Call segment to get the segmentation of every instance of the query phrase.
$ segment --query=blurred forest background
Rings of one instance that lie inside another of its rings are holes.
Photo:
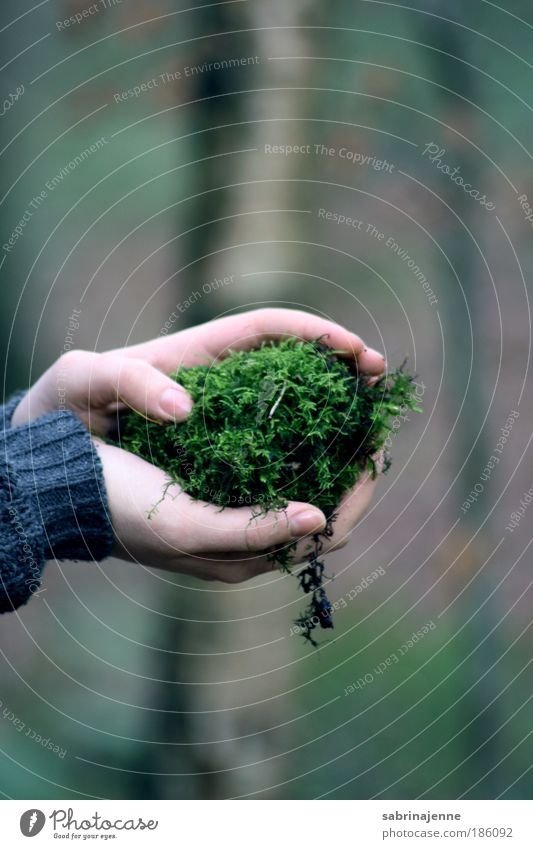
[[[99,351],[158,336],[174,312],[174,330],[260,304],[304,307],[348,325],[396,366],[406,358],[423,386],[423,412],[391,435],[394,464],[348,546],[328,559],[330,599],[347,602],[336,614],[335,631],[314,651],[289,630],[303,603],[295,579],[274,575],[240,586],[213,585],[117,562],[47,565],[43,592],[26,607],[0,619],[0,794],[15,798],[529,798],[532,790],[532,579],[527,492],[533,483],[531,452],[530,310],[533,231],[526,204],[533,203],[532,153],[533,10],[527,0],[414,0],[406,5],[378,0],[237,0],[207,4],[105,0],[3,0],[0,15],[2,53],[0,318],[5,394],[29,386],[68,345]],[[430,623],[431,627],[401,655],[400,646]],[[10,246],[8,240],[28,210],[22,232]],[[456,179],[458,173],[479,195],[467,194]],[[338,223],[338,215],[361,223]]]

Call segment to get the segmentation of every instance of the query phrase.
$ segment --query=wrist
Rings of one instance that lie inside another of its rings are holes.
[[[80,421],[71,413],[54,412],[24,425],[6,430],[4,434],[4,449],[8,462],[8,473],[13,482],[13,489],[21,500],[30,506],[34,521],[43,530],[45,559],[102,559],[110,553],[113,539],[100,460],[88,433]]]
[[[14,409],[10,419],[10,427],[19,427],[26,423],[29,419],[29,416],[27,414],[27,405],[26,396],[24,396],[18,403]]]
[[[23,423],[24,419],[20,415],[19,410],[22,406],[28,394],[28,391],[19,391],[10,397],[8,401],[2,406],[2,428],[3,432],[12,427],[15,427]]]

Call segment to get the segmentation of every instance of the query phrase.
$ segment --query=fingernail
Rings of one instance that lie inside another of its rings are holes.
[[[385,450],[381,449],[375,456],[374,460],[378,474],[382,474],[385,463]]]
[[[169,388],[164,391],[160,397],[160,406],[164,413],[175,418],[181,418],[185,417],[191,412],[193,404],[192,400],[183,390]]]
[[[290,531],[293,536],[298,537],[313,533],[319,532],[325,525],[325,518],[322,512],[315,510],[304,510],[290,517],[289,524]]]

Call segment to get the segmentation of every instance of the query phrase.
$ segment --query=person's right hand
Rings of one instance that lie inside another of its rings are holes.
[[[267,553],[300,539],[291,561],[295,564],[304,561],[312,543],[312,535],[324,529],[326,522],[324,514],[310,503],[290,502],[285,511],[271,511],[255,519],[252,507],[227,507],[223,509],[202,501],[194,500],[176,485],[171,486],[163,499],[162,494],[169,479],[164,472],[138,457],[117,447],[94,440],[102,463],[107,494],[116,541],[114,554],[118,557],[152,567],[193,575],[201,579],[237,583],[277,568],[277,564],[267,559]],[[326,541],[323,552],[344,546],[353,528],[364,513],[372,497],[375,482],[365,473],[359,482],[342,500],[334,526],[334,536]]]

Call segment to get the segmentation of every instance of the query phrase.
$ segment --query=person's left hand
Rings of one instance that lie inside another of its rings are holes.
[[[42,376],[23,398],[14,412],[11,425],[15,426],[57,409],[70,409],[95,434],[105,436],[116,421],[117,409],[131,408],[151,419],[163,421],[185,421],[192,408],[192,401],[186,390],[167,376],[182,366],[208,364],[229,354],[230,350],[247,350],[259,347],[263,341],[278,340],[291,336],[311,341],[323,336],[325,343],[356,363],[359,370],[371,375],[377,375],[384,371],[385,360],[380,353],[366,347],[360,337],[335,323],[302,311],[272,308],[250,311],[219,319],[144,343],[103,353],[73,350],[60,357]]]

